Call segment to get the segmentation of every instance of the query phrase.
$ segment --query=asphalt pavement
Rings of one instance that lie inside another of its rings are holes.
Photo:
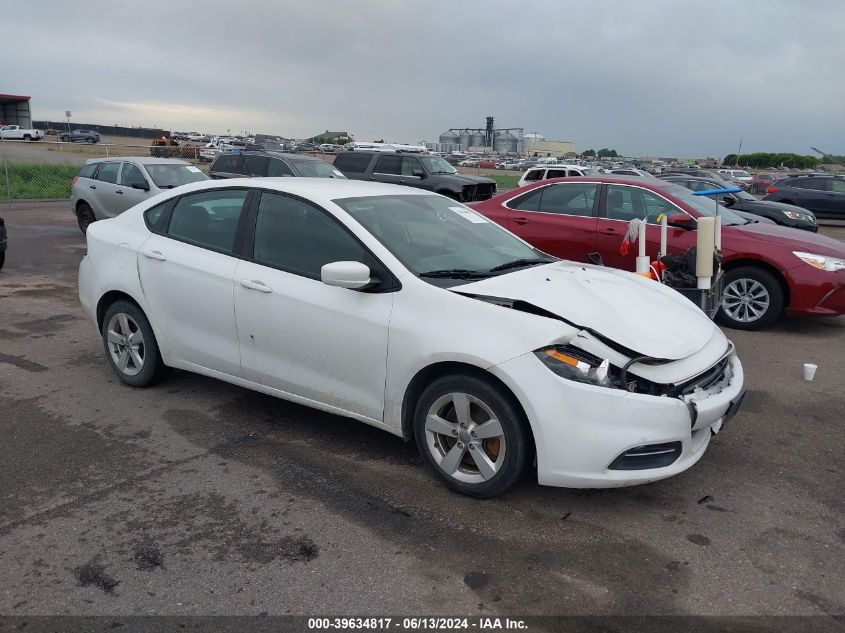
[[[0,281],[0,614],[459,614],[669,614],[802,615],[845,614],[843,497],[844,319],[784,319],[764,333],[729,332],[744,363],[749,391],[744,406],[695,467],[672,479],[639,487],[602,491],[547,488],[529,479],[501,498],[480,502],[447,491],[429,475],[415,447],[377,429],[186,372],[175,372],[158,387],[143,390],[126,387],[109,370],[95,325],[86,320],[77,300],[76,270],[86,246],[69,209],[61,205],[0,209],[10,233],[7,259]],[[801,369],[805,361],[819,364],[816,381],[804,382]],[[822,230],[845,240],[845,227]]]

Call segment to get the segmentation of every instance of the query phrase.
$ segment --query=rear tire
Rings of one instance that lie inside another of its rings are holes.
[[[82,232],[86,234],[88,226],[96,220],[96,217],[91,207],[86,202],[82,202],[78,205],[76,213],[79,227]]]
[[[23,137],[24,140],[27,141],[31,141],[32,139],[31,135],[27,134],[26,133]]]
[[[449,488],[459,493],[478,498],[489,498],[505,492],[521,477],[533,455],[533,446],[527,422],[518,406],[510,395],[491,382],[469,375],[452,375],[436,379],[422,393],[415,408],[414,421],[414,434],[419,451],[436,476]]]
[[[162,378],[166,369],[160,354],[156,339],[149,322],[142,310],[135,304],[125,300],[118,300],[106,310],[101,331],[106,357],[116,375],[125,383],[134,387],[146,387],[154,385]]]
[[[725,287],[722,304],[717,317],[718,322],[734,329],[747,330],[758,330],[768,327],[778,318],[783,310],[785,299],[783,289],[775,276],[762,268],[748,266],[728,270],[725,275]]]

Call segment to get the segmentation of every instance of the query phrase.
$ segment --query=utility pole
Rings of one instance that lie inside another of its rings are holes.
[[[739,157],[741,153],[742,142],[743,140],[744,139],[740,138],[739,145],[739,149],[738,149],[735,167],[739,167],[740,166],[739,161]]]
[[[65,114],[67,121],[67,130],[69,134],[70,132],[70,119],[72,115],[72,111],[71,110],[67,110],[66,109]]]

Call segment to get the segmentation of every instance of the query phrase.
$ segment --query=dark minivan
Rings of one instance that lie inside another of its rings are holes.
[[[350,179],[367,180],[416,187],[436,192],[462,202],[482,201],[491,198],[496,192],[496,182],[490,178],[461,174],[443,158],[433,155],[408,154],[399,152],[371,152],[354,150],[342,152],[336,156],[334,166]]]
[[[272,151],[233,151],[219,154],[214,160],[210,168],[209,175],[212,179],[252,177],[303,177],[346,178],[343,174],[329,163],[321,159],[305,156]]]

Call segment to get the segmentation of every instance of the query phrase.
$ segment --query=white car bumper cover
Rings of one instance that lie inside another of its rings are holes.
[[[509,386],[520,401],[530,421],[536,443],[539,484],[577,488],[602,488],[628,486],[667,478],[688,469],[702,457],[713,433],[719,431],[731,403],[742,394],[744,377],[741,364],[735,353],[730,355],[728,377],[718,393],[698,394],[694,406],[676,398],[629,393],[621,390],[594,386],[563,379],[551,371],[531,352],[494,367],[489,370]],[[676,460],[668,466],[638,470],[614,470],[607,467],[624,452],[636,447],[680,441],[682,449]],[[690,406],[695,407],[695,426]]]

